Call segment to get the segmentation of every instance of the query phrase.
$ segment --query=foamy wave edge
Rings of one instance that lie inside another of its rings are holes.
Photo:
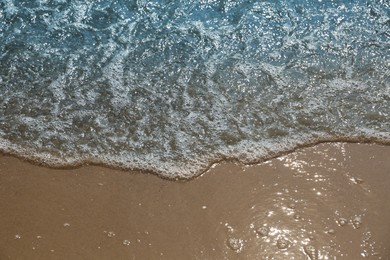
[[[247,141],[243,141],[239,145],[231,146],[216,152],[208,157],[194,158],[187,163],[171,162],[162,162],[152,155],[141,158],[128,158],[124,156],[107,156],[99,155],[95,156],[89,155],[82,155],[75,157],[60,158],[47,153],[38,153],[32,149],[27,149],[11,143],[10,141],[0,138],[0,152],[6,155],[13,156],[27,161],[36,165],[52,168],[68,169],[75,168],[87,165],[95,165],[104,167],[129,171],[139,171],[145,173],[153,174],[165,179],[176,180],[189,180],[197,177],[208,171],[212,165],[225,161],[234,161],[245,165],[260,163],[292,152],[301,148],[313,146],[321,143],[334,142],[363,143],[369,143],[381,145],[390,145],[390,132],[375,132],[370,129],[365,129],[365,135],[359,134],[351,136],[339,136],[337,137],[329,135],[304,135],[281,138],[278,140],[266,141],[263,143],[255,143]]]

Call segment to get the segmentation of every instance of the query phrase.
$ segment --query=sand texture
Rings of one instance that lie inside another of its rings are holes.
[[[218,164],[200,177],[190,181],[169,181],[150,174],[114,170],[96,166],[87,166],[75,169],[60,170],[41,167],[4,155],[0,155],[0,259],[364,259],[390,259],[390,146],[366,144],[328,143],[300,150],[258,165],[246,166],[229,162]]]

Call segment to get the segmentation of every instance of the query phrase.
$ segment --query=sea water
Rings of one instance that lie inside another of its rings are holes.
[[[52,166],[70,166],[85,163],[95,163],[128,169],[139,169],[153,172],[169,178],[190,178],[203,172],[211,162],[224,159],[236,159],[245,163],[259,161],[301,146],[328,140],[390,142],[390,2],[386,0],[287,0],[279,1],[261,0],[0,0],[0,150]]]

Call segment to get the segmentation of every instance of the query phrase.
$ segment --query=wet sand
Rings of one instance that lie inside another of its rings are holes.
[[[217,165],[198,178],[186,182],[165,180],[153,175],[115,170],[94,166],[87,166],[75,169],[62,170],[39,167],[9,156],[0,155],[0,259],[364,259],[390,259],[390,146],[362,144],[330,143],[303,149],[258,165],[247,166],[231,163],[224,163]]]

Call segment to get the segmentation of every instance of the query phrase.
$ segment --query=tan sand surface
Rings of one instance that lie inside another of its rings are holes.
[[[153,175],[115,170],[94,166],[63,170],[39,167],[9,156],[0,155],[0,259],[366,259],[390,259],[390,147],[370,144],[327,143],[305,148],[258,165],[246,166],[228,162],[217,165],[201,176],[191,181],[168,181]]]

